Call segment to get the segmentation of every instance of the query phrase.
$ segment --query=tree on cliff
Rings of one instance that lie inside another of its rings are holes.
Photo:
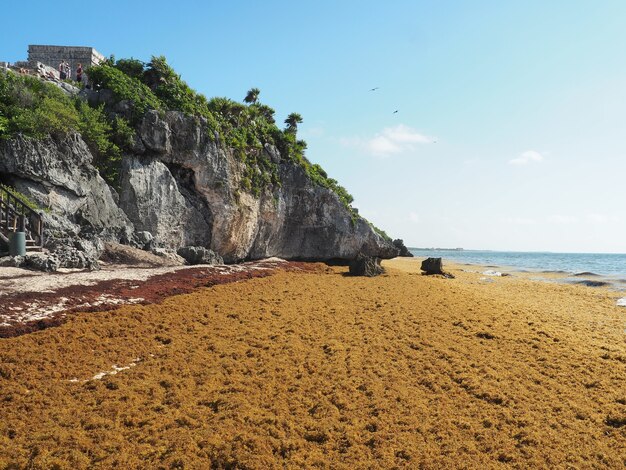
[[[303,122],[303,120],[300,114],[296,113],[291,113],[284,122],[287,124],[286,130],[289,132],[295,133],[297,130],[297,125]]]
[[[244,98],[244,102],[250,104],[255,104],[257,103],[260,92],[261,91],[257,88],[251,88],[247,93],[246,97]]]

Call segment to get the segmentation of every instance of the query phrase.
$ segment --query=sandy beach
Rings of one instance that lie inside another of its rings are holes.
[[[0,341],[0,468],[228,468],[255,469],[282,468],[623,468],[626,464],[626,308],[615,305],[620,293],[608,289],[535,281],[529,275],[485,276],[480,267],[445,265],[456,279],[420,275],[418,259],[396,259],[384,262],[387,273],[375,278],[349,277],[346,268],[313,264],[304,269],[273,269],[270,275],[239,277],[228,283],[203,287],[198,281],[186,293],[102,312],[69,313],[61,325]]]

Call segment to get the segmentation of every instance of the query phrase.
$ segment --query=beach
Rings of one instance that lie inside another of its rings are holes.
[[[397,258],[383,262],[386,274],[373,278],[347,276],[347,268],[304,263],[285,270],[275,263],[266,275],[238,276],[228,283],[193,284],[181,294],[156,297],[151,301],[107,310],[70,313],[56,327],[0,340],[0,468],[428,468],[623,468],[626,464],[626,308],[616,305],[621,293],[605,288],[533,280],[531,274],[495,275],[485,267],[445,264],[455,279],[420,275],[420,259]]]

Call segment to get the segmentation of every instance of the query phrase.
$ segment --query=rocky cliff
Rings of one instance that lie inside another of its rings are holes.
[[[114,240],[138,245],[174,249],[184,246],[204,246],[221,255],[227,263],[276,256],[289,259],[325,260],[332,259],[353,259],[358,253],[385,258],[397,256],[397,249],[373,230],[367,222],[349,211],[333,191],[315,184],[300,165],[284,159],[274,146],[266,144],[262,151],[278,166],[279,183],[268,186],[258,193],[242,190],[243,162],[214,134],[208,132],[202,118],[189,116],[177,111],[148,111],[137,126],[134,149],[124,155],[121,167],[119,191],[114,190],[101,178],[93,164],[93,156],[79,133],[72,133],[63,137],[36,139],[19,136],[0,142],[0,178],[18,189],[47,210],[44,215],[48,244],[63,239],[97,240]]]

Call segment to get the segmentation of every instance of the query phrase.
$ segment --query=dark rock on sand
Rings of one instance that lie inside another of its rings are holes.
[[[422,262],[421,266],[421,270],[425,272],[425,274],[429,275],[436,274],[444,274],[443,267],[442,258],[430,258],[430,257]]]
[[[447,278],[455,278],[451,273],[444,272],[443,267],[442,258],[428,258],[421,263],[421,269],[425,275],[442,275]]]
[[[55,272],[59,269],[60,265],[59,261],[55,256],[41,253],[34,253],[32,254],[27,254],[24,258],[24,262],[22,266],[29,269],[46,272]]]
[[[1,258],[0,259],[0,267],[21,267],[24,263],[24,257],[22,256],[6,256]]]
[[[384,270],[380,264],[380,259],[375,257],[367,256],[359,253],[355,259],[350,262],[349,267],[349,274],[356,276],[360,276],[373,277],[384,273]]]

